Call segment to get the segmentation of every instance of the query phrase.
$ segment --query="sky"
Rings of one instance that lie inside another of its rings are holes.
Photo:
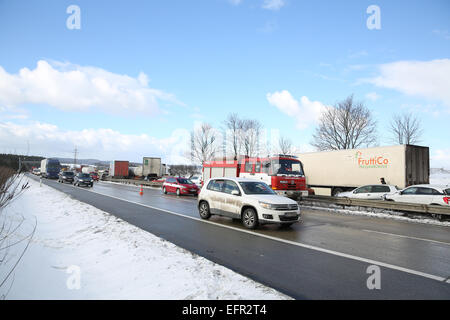
[[[42,1],[0,0],[0,153],[10,153],[65,157],[72,157],[76,146],[79,158],[142,161],[142,156],[161,156],[166,163],[183,163],[189,146],[189,133],[203,122],[208,122],[220,131],[228,114],[237,112],[240,117],[260,120],[265,130],[265,137],[273,142],[280,136],[290,138],[298,151],[305,152],[314,150],[310,143],[322,110],[352,95],[370,109],[377,123],[378,145],[394,145],[388,130],[392,116],[409,111],[421,121],[423,132],[420,145],[430,146],[431,166],[450,168],[450,2],[446,0],[416,1],[363,1],[242,0],[88,1]]]

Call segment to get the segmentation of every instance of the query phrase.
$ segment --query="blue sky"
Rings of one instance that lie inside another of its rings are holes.
[[[28,141],[32,154],[70,156],[75,144],[80,150],[80,157],[94,157],[102,159],[125,158],[138,162],[142,156],[161,155],[168,162],[181,161],[181,150],[189,131],[201,121],[206,121],[218,128],[229,112],[237,112],[243,117],[256,118],[269,130],[278,130],[279,134],[290,138],[300,150],[308,151],[320,106],[329,106],[353,93],[356,99],[364,101],[377,119],[380,145],[392,145],[386,130],[393,114],[410,111],[421,119],[424,131],[421,144],[430,146],[434,166],[450,167],[450,153],[448,121],[450,114],[450,12],[450,1],[296,1],[292,0],[118,1],[20,1],[0,0],[0,66],[3,70],[0,74],[0,152],[26,153]],[[368,30],[366,22],[370,15],[365,10],[371,5],[379,6],[381,14],[381,30]],[[69,5],[80,6],[81,30],[69,30],[66,26]],[[133,90],[132,98],[128,93],[115,94],[103,87],[102,82],[119,85],[126,92]],[[102,79],[94,90],[82,82]],[[76,71],[81,78],[65,77],[64,72]],[[76,105],[81,96],[85,102],[81,108]],[[28,68],[27,77],[19,72]]]

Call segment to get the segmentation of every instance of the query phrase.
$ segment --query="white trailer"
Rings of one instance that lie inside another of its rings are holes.
[[[149,175],[155,177],[161,177],[162,175],[162,169],[161,158],[153,157],[144,157],[143,160],[143,170],[142,174],[143,176],[147,176]]]
[[[138,177],[143,175],[143,166],[138,166],[136,167],[130,167],[130,169],[133,173],[135,177],[136,176]]]
[[[382,177],[387,184],[395,185],[400,188],[415,184],[425,184],[429,183],[429,148],[420,146],[408,145],[398,145],[396,146],[380,147],[319,152],[297,154],[304,167],[307,185],[315,190],[316,194],[327,195],[334,195],[340,192],[350,190],[363,185],[370,184],[379,184]]]
[[[82,168],[82,173],[86,173],[89,174],[95,172],[96,172],[96,167],[92,166],[87,166]]]

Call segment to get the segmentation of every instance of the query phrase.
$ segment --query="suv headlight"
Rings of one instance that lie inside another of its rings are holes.
[[[275,205],[273,205],[273,204],[260,201],[258,201],[260,206],[264,208],[272,210],[275,209]]]

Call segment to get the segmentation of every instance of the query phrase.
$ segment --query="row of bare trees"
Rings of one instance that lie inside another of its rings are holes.
[[[337,103],[332,107],[326,109],[321,115],[318,126],[315,131],[311,143],[318,151],[330,150],[351,149],[365,146],[366,147],[376,145],[378,138],[377,129],[376,131],[377,124],[371,111],[361,102],[354,100],[352,95],[342,101]],[[414,144],[420,142],[422,131],[420,121],[411,114],[405,113],[403,114],[394,116],[389,126],[390,138],[394,143],[403,144]]]
[[[219,153],[235,160],[241,155],[256,156],[268,150],[285,154],[290,154],[294,148],[292,141],[285,137],[279,137],[278,145],[275,149],[262,145],[261,136],[264,126],[256,119],[241,119],[237,113],[230,113],[223,123],[222,134],[208,123],[204,123],[191,132],[191,140],[190,157],[193,162],[203,163],[216,157]],[[374,146],[378,141],[377,124],[371,111],[363,102],[356,101],[352,95],[330,107],[326,108],[321,114],[318,125],[313,135],[311,145],[320,151],[329,150],[335,150]],[[392,142],[400,144],[414,144],[419,142],[422,134],[420,121],[409,113],[394,116],[389,126],[390,138]],[[220,142],[219,135],[223,138]]]
[[[263,153],[276,152],[287,154],[293,151],[293,144],[291,140],[285,137],[279,137],[278,146],[272,147],[267,144],[262,138],[263,125],[257,120],[253,119],[241,119],[237,113],[230,113],[223,123],[223,127],[219,130],[215,129],[209,123],[203,123],[191,132],[190,143],[190,157],[193,162],[203,163],[213,159],[219,154],[235,160],[241,155],[253,157]]]

